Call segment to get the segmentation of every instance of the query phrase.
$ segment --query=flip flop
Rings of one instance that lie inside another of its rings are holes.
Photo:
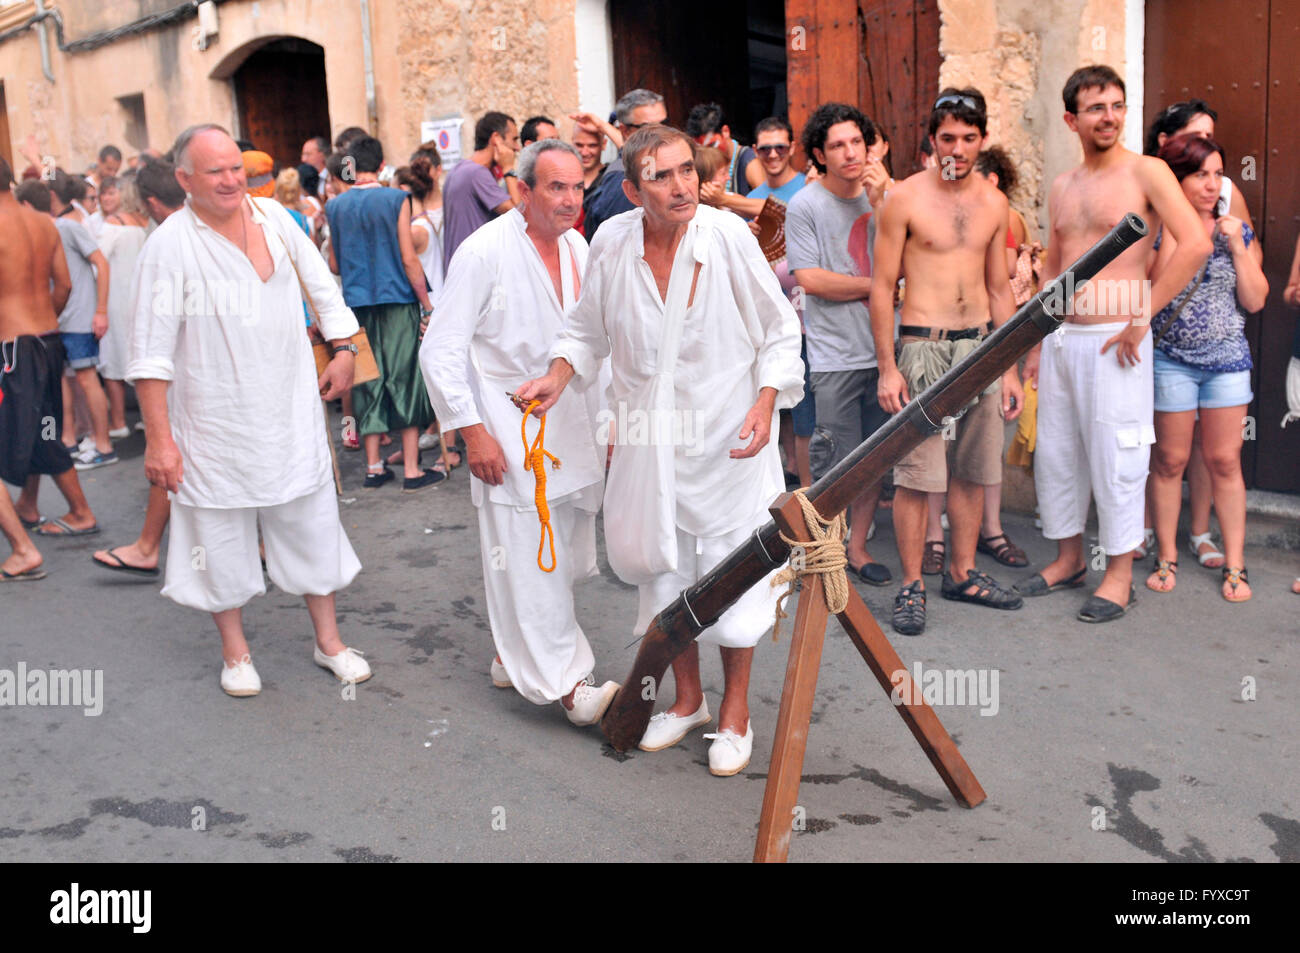
[[[34,569],[14,574],[4,570],[0,570],[0,583],[30,581],[34,581],[46,578],[47,572],[42,568],[39,567]]]
[[[42,516],[33,521],[20,517],[20,521],[25,529],[32,530],[42,525],[47,522],[46,518]]]
[[[35,530],[36,534],[43,537],[57,538],[66,537],[77,537],[93,535],[101,531],[97,523],[88,528],[80,529],[74,529],[61,519],[55,519],[47,520]],[[59,532],[50,532],[49,527],[59,527]]]
[[[92,554],[92,561],[106,570],[117,572],[122,572],[143,577],[156,578],[160,575],[160,570],[156,567],[150,568],[146,567],[134,566],[127,564],[117,555],[113,549],[106,550],[106,555],[117,562],[117,566],[96,558]]]

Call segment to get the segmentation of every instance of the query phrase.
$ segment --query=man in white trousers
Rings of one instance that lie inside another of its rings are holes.
[[[624,145],[625,195],[638,207],[607,220],[594,241],[586,285],[553,349],[548,374],[522,388],[521,397],[541,399],[540,412],[550,409],[572,378],[578,387],[590,388],[606,355],[611,355],[610,413],[614,415],[614,452],[604,503],[606,543],[611,565],[625,580],[640,586],[636,634],[643,634],[657,612],[700,579],[769,518],[767,508],[784,487],[777,445],[769,440],[777,411],[795,405],[803,394],[799,321],[750,230],[738,216],[698,204],[699,187],[691,142],[681,131],[657,124],[636,131]],[[746,700],[753,647],[772,625],[777,593],[761,580],[699,638],[721,647],[725,686],[708,766],[714,775],[735,775],[748,764],[754,739]],[[700,682],[698,650],[694,644],[673,662],[676,702],[651,720],[639,747],[655,752],[675,744],[690,730],[711,720]]]
[[[171,535],[163,594],[181,604],[212,613],[221,637],[224,660],[220,686],[231,696],[251,696],[261,689],[242,626],[242,605],[265,590],[257,543],[260,523],[268,575],[282,591],[304,596],[316,632],[315,662],[346,682],[363,682],[372,674],[361,654],[341,643],[336,619],[334,593],[350,583],[361,567],[339,520],[321,401],[339,396],[351,387],[355,353],[349,339],[359,328],[316,249],[276,201],[247,199],[243,160],[238,146],[221,127],[205,123],[183,131],[174,148],[177,180],[189,196],[184,208],[167,218],[148,239],[139,256],[127,378],[135,384],[146,428],[146,476],[172,493]],[[294,264],[318,312],[323,334],[335,355],[319,380],[302,319],[303,300]]]
[[[522,204],[476,230],[456,249],[420,351],[420,362],[434,410],[443,430],[459,430],[465,440],[472,477],[470,493],[478,514],[485,591],[497,657],[490,666],[494,685],[513,688],[536,705],[560,701],[571,723],[587,726],[598,722],[619,688],[618,683],[587,684],[595,663],[592,650],[574,614],[573,583],[595,574],[595,519],[603,490],[604,461],[594,442],[597,392],[566,394],[546,420],[545,449],[563,464],[558,470],[546,465],[546,503],[555,546],[539,556],[542,529],[535,499],[535,475],[526,465],[521,430],[525,418],[510,397],[522,383],[545,370],[550,347],[562,327],[564,310],[576,302],[587,259],[587,243],[573,228],[581,212],[583,191],[582,161],[573,146],[555,139],[543,139],[522,150],[516,161]],[[529,417],[528,445],[535,439],[539,422]]]

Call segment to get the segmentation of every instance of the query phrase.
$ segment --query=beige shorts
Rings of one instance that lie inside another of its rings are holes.
[[[958,419],[943,419],[940,432],[929,437],[894,465],[894,485],[922,492],[946,492],[950,476],[981,485],[1001,484],[1003,478],[1002,455],[1005,439],[1004,423],[1001,413],[1001,381],[997,380]],[[900,363],[900,368],[905,377],[909,374]]]

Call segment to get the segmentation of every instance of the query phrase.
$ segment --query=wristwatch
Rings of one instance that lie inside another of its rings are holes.
[[[503,173],[503,178],[512,177],[517,178],[517,174],[514,170],[510,170]]]
[[[355,356],[358,354],[358,348],[354,343],[350,342],[349,343],[335,346],[333,349],[333,354],[338,354],[344,352],[349,352]]]

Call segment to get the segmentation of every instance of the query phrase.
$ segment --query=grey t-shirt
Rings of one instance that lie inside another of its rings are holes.
[[[464,240],[478,228],[494,217],[493,210],[511,198],[489,169],[470,159],[462,159],[448,174],[443,187],[443,264],[445,273],[455,251]]]
[[[68,333],[92,333],[97,294],[96,272],[89,261],[89,256],[98,250],[98,246],[84,225],[65,216],[54,219],[62,243],[70,275],[72,289],[65,307],[58,317],[60,331]]]
[[[797,192],[790,200],[786,214],[785,233],[788,266],[791,273],[801,268],[818,268],[844,275],[867,277],[871,276],[872,209],[865,192],[851,200],[840,199],[817,182]],[[871,368],[877,366],[867,300],[836,302],[808,294],[804,298],[807,359],[810,371],[817,372]]]

